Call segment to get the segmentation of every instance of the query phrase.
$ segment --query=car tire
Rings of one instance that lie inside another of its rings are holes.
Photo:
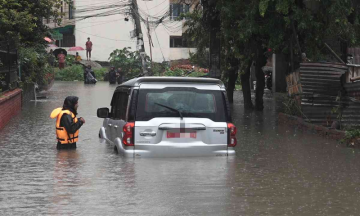
[[[114,151],[117,155],[118,154],[118,150],[116,146],[114,146]]]

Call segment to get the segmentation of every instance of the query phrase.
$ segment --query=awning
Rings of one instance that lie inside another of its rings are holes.
[[[75,26],[76,25],[67,25],[67,26],[56,28],[52,29],[56,31],[57,31],[62,34],[73,34]]]
[[[54,29],[51,33],[52,38],[55,40],[62,40],[63,38],[63,34],[62,34],[55,30]]]
[[[73,34],[75,26],[76,25],[67,25],[67,26],[55,28],[53,29],[52,30],[51,34],[53,39],[56,40],[62,40],[63,38],[63,34]]]

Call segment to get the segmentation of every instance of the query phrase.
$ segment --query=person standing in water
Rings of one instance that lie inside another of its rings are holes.
[[[62,109],[61,107],[53,110],[50,116],[52,119],[57,118],[56,123],[57,148],[58,150],[63,149],[76,149],[76,144],[78,140],[79,134],[79,130],[85,122],[84,118],[80,117],[81,118],[76,118],[78,106],[78,97],[74,96],[69,96],[65,98],[64,103]]]

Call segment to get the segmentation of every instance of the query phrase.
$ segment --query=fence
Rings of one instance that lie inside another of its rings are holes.
[[[353,83],[343,84],[349,70],[348,66],[342,64],[326,63],[302,63],[299,70],[287,76],[288,90],[289,95],[301,95],[301,108],[307,120],[312,123],[329,126],[335,121],[341,120],[342,126],[360,126],[360,102],[355,99],[354,97],[360,89],[360,83]]]
[[[11,83],[13,83],[17,81],[17,75],[18,67],[17,62],[18,58],[17,51],[14,47],[16,47],[6,41],[2,41],[4,42],[0,42],[0,92],[3,91],[9,90],[11,86]]]

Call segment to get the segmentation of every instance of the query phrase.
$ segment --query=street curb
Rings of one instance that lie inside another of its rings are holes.
[[[301,118],[294,116],[288,115],[283,113],[279,113],[278,117],[279,119],[279,123],[282,124],[286,124],[291,125],[301,130],[306,131],[310,131],[322,136],[332,139],[336,140],[340,140],[345,138],[345,131],[342,131],[334,129],[330,129],[326,127],[319,125],[312,124],[305,121]]]

